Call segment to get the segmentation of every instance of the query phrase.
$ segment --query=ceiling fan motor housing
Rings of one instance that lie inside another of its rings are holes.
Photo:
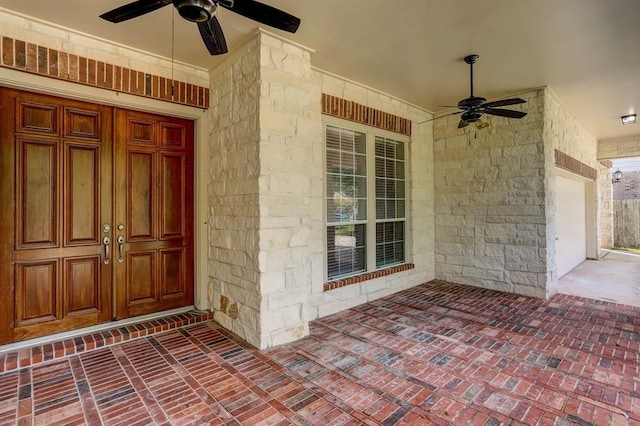
[[[475,110],[471,110],[464,112],[461,116],[461,120],[462,120],[467,123],[472,123],[478,121],[483,117],[483,113],[481,111]]]
[[[185,19],[194,22],[207,22],[214,16],[217,6],[214,0],[174,0],[173,3],[181,16]]]
[[[463,99],[458,102],[458,107],[462,109],[466,109],[479,107],[480,106],[487,102],[487,98],[481,97],[471,96],[471,97]]]

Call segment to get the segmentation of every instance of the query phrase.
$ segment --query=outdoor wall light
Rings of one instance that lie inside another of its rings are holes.
[[[612,183],[617,183],[621,181],[622,177],[622,173],[619,169],[615,171],[612,176]]]
[[[632,114],[630,115],[622,116],[621,118],[623,126],[624,125],[635,124],[636,122],[636,114]]]

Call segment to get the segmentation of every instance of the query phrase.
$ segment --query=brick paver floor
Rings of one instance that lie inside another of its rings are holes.
[[[360,424],[513,425],[640,425],[640,308],[565,295],[546,301],[434,281],[310,323],[311,336],[294,343],[263,351],[252,349],[210,320],[5,372],[0,377],[0,424],[243,424],[356,425]]]

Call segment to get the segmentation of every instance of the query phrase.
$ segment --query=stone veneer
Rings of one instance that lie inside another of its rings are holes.
[[[556,224],[555,209],[556,149],[573,159],[566,164],[578,162],[598,171],[598,193],[602,193],[606,168],[596,160],[597,141],[567,113],[549,89],[545,88],[518,95],[528,102],[521,108],[529,113],[521,120],[492,117],[485,118],[491,125],[479,131],[474,124],[464,129],[456,129],[457,117],[434,121],[434,147],[436,208],[436,278],[444,280],[514,293],[545,298],[555,293],[557,279],[555,246]],[[611,225],[603,222],[602,203],[598,203],[598,226],[607,227]]]
[[[208,116],[213,126],[209,136],[210,168],[209,197],[210,212],[209,297],[219,322],[256,347],[264,348],[295,340],[308,334],[308,321],[433,279],[433,213],[432,206],[430,125],[414,133],[410,146],[409,175],[410,193],[408,254],[415,268],[400,268],[396,274],[372,276],[370,280],[325,292],[324,148],[321,93],[350,100],[374,109],[419,122],[431,117],[427,113],[381,93],[311,68],[310,51],[260,30],[253,39],[229,57],[224,64],[212,72],[211,105]]]

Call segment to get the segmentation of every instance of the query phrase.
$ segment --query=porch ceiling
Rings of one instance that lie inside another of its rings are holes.
[[[314,49],[312,65],[386,92],[436,113],[447,110],[438,105],[453,105],[468,95],[468,67],[461,59],[470,52],[481,56],[475,70],[475,94],[492,99],[547,85],[551,87],[572,114],[598,139],[640,135],[640,124],[622,127],[619,117],[640,110],[640,27],[637,23],[640,13],[640,3],[636,0],[542,0],[532,1],[488,0],[480,2],[475,0],[405,0],[398,2],[375,0],[262,0],[302,18],[302,24],[296,35],[272,30],[291,40]],[[167,7],[137,19],[116,25],[98,19],[99,14],[125,3],[129,0],[64,0],[0,0],[0,7],[167,57],[171,56],[171,8]],[[176,17],[176,60],[206,68],[218,66],[226,57],[210,57],[200,39],[196,26]],[[236,50],[259,24],[223,9],[219,18],[224,29],[230,52]]]

